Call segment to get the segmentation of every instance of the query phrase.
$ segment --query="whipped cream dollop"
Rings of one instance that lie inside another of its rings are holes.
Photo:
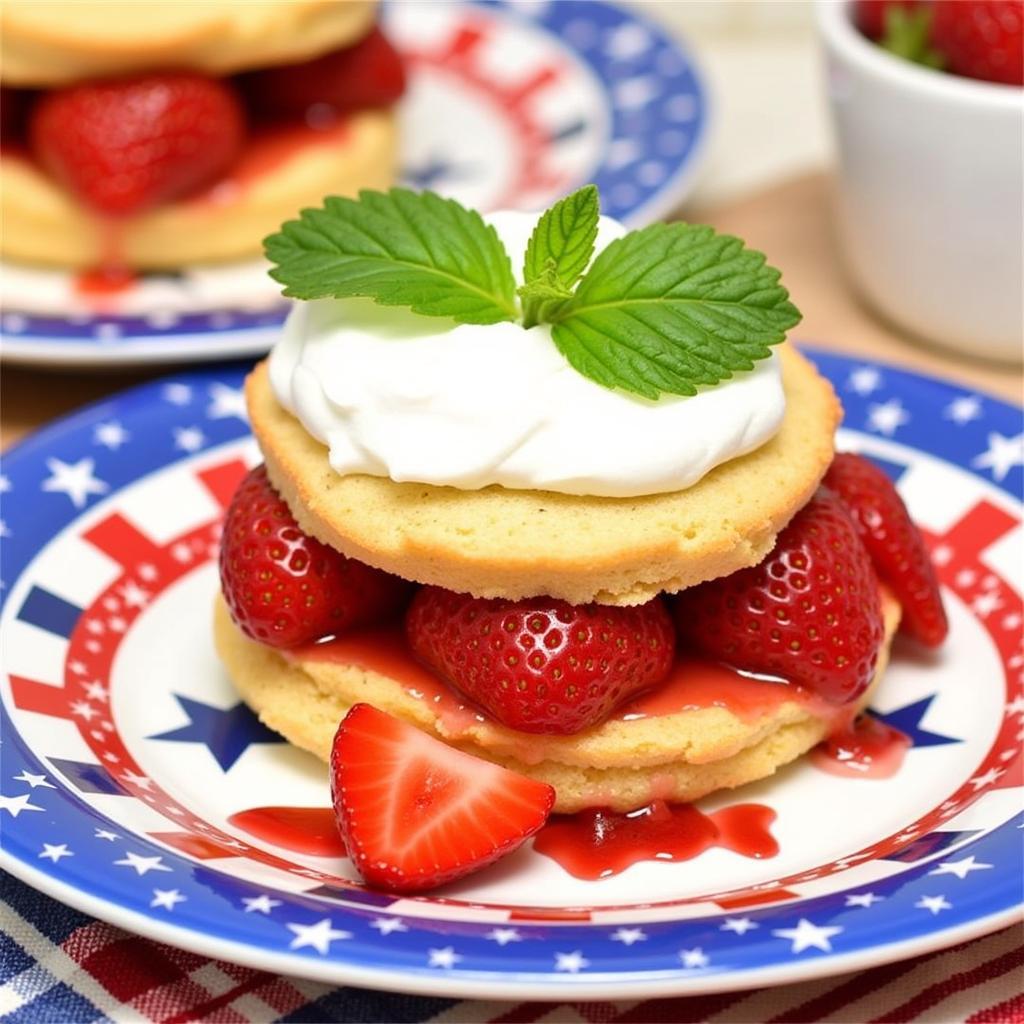
[[[778,431],[785,407],[778,354],[757,363],[754,369],[691,397],[666,396],[654,402],[602,387],[570,367],[553,343],[549,324],[524,330],[520,324],[464,325],[356,298],[297,302],[269,361],[274,395],[329,452],[330,465],[340,474],[370,474],[395,480],[476,489],[495,484],[514,489],[540,489],[578,495],[628,497],[681,490],[694,484],[716,466],[758,448]],[[508,250],[517,279],[537,214],[502,212],[487,216]],[[615,220],[601,217],[596,248],[598,252],[627,230]]]

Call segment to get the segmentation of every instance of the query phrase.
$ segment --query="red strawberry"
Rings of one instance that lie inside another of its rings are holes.
[[[29,122],[30,145],[39,163],[58,181],[89,206],[108,216],[128,216],[193,193],[222,175],[237,156],[245,135],[244,113],[234,89],[224,82],[188,72],[153,74],[79,84],[44,94],[32,109]]]
[[[22,132],[26,103],[28,95],[25,90],[0,85],[0,140],[8,143],[22,140]]]
[[[934,0],[931,42],[945,56],[948,69],[954,73],[972,78],[1015,85],[1024,85],[1024,0]]]
[[[331,791],[341,833],[350,857],[366,881],[374,886],[401,892],[413,892],[436,887],[478,870],[513,851],[544,825],[556,797],[550,786],[462,752],[369,705],[355,704],[340,724],[333,743],[331,759]]]
[[[402,94],[405,87],[405,74],[400,57],[380,30],[376,27],[358,44],[303,63],[266,68],[241,76],[239,82],[255,112],[271,118],[304,117],[311,106],[322,104],[330,111],[341,112],[392,105]]]
[[[911,8],[919,5],[920,0],[856,0],[853,13],[855,23],[860,31],[870,39],[879,40],[886,34],[886,11],[893,7]]]
[[[220,553],[220,576],[223,593],[236,623],[250,637],[273,647],[287,648],[397,613],[407,598],[409,585],[399,578],[347,557],[301,532],[284,501],[274,492],[263,465],[250,470],[235,493],[226,515]]]
[[[675,617],[682,637],[696,648],[741,670],[781,677],[806,687],[836,705],[855,700],[872,680],[883,632],[878,580],[852,520],[838,497],[821,490],[780,534],[772,553],[760,564],[681,592],[674,600]]]
[[[823,482],[843,500],[850,513],[879,576],[891,587],[903,610],[901,629],[920,642],[933,647],[942,643],[948,631],[947,621],[934,571],[922,538],[891,480],[880,468],[858,454],[842,453],[836,456]]]
[[[572,734],[603,721],[622,700],[665,679],[673,662],[675,638],[669,615],[660,599],[638,607],[624,608],[592,604],[576,605],[544,596],[519,600],[480,599],[434,587],[425,587],[415,597],[406,616],[407,638],[416,656],[506,726],[528,732]]]

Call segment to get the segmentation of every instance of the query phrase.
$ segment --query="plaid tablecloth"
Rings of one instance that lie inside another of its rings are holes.
[[[706,1022],[893,1022],[916,1021],[1004,1024],[1024,1021],[1024,933],[1019,926],[940,952],[867,971],[773,989],[684,998],[624,1002],[526,1003],[463,1001],[386,993],[288,978],[199,956],[133,935],[74,911],[4,875],[0,908],[0,1020],[14,1024],[74,1024],[97,1021],[210,1022],[451,1022],[624,1024]]]

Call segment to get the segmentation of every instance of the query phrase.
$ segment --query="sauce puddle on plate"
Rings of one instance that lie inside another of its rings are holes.
[[[809,759],[813,765],[823,771],[843,777],[885,779],[894,776],[902,765],[912,741],[906,734],[869,714],[863,714],[846,727],[832,734],[810,752]]]
[[[326,857],[346,857],[346,849],[339,833],[334,810],[329,808],[271,807],[252,808],[233,814],[228,819],[228,823],[249,834],[272,844],[302,854]]]

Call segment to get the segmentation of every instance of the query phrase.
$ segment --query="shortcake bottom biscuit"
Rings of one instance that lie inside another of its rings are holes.
[[[262,239],[306,206],[321,205],[324,195],[354,195],[360,188],[383,189],[393,182],[396,160],[397,136],[394,112],[375,110],[355,114],[343,124],[318,134],[299,129],[299,135],[251,142],[232,175],[196,198],[171,203],[119,223],[116,235],[26,157],[9,153],[0,156],[0,171],[4,186],[0,196],[0,251],[5,258],[26,263],[85,269],[115,260],[133,268],[154,270],[256,257],[262,252]]]
[[[612,719],[591,730],[571,736],[527,734],[469,716],[453,731],[451,721],[422,699],[416,699],[402,682],[363,665],[296,657],[248,639],[233,622],[222,597],[218,596],[213,619],[216,649],[238,692],[264,723],[294,744],[327,761],[337,725],[354,703],[364,702],[405,720],[463,750],[555,786],[557,812],[572,812],[595,805],[628,811],[658,799],[689,803],[720,789],[729,789],[767,777],[820,742],[834,725],[824,708],[798,699],[773,703],[763,713],[741,718],[722,707],[709,707],[629,721]],[[874,680],[857,707],[864,708],[884,671],[901,606],[883,589],[885,633]]]

